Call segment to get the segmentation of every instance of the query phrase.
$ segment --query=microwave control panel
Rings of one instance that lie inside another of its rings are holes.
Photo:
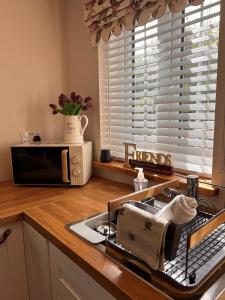
[[[73,185],[84,185],[90,177],[91,176],[92,166],[92,142],[86,142],[82,145],[74,146],[69,147],[70,161],[70,184]]]

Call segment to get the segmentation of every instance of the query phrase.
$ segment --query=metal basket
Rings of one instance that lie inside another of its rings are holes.
[[[225,261],[225,210],[214,216],[211,214],[199,211],[193,220],[183,225],[179,225],[172,223],[169,225],[166,233],[165,250],[165,257],[164,270],[163,272],[152,270],[145,262],[129,251],[120,245],[116,243],[115,238],[108,238],[106,242],[106,248],[113,250],[115,254],[120,254],[125,261],[135,264],[155,278],[159,278],[167,283],[178,288],[182,288],[185,293],[185,291],[197,288],[208,279],[210,274],[214,273],[216,269],[221,268]],[[140,202],[132,201],[125,202],[129,203],[154,214],[158,211],[154,206],[154,198],[152,198],[144,204]]]

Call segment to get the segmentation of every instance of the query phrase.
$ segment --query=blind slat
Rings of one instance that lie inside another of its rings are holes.
[[[208,75],[202,75],[192,77],[185,79],[173,80],[172,82],[168,79],[164,79],[163,81],[159,80],[153,83],[151,82],[144,84],[140,84],[140,82],[136,82],[136,85],[134,82],[128,85],[122,89],[123,88],[113,88],[109,87],[109,92],[112,93],[126,91],[131,91],[143,89],[147,89],[160,88],[170,86],[168,87],[180,85],[190,84],[207,81],[208,82],[212,81],[215,82],[217,78],[217,74],[210,74]],[[149,82],[147,78],[145,82]]]
[[[149,75],[145,76],[145,73],[143,69],[142,72],[136,73],[130,73],[122,76],[118,75],[118,77],[114,76],[109,78],[110,82],[110,88],[116,86],[124,85],[129,84],[134,84],[140,82],[144,80],[150,81],[155,81],[169,78],[177,76],[188,76],[190,75],[195,76],[200,73],[207,73],[211,74],[215,76],[216,75],[211,73],[214,71],[215,73],[217,70],[217,64],[210,64],[212,65],[208,65],[200,67],[190,68],[177,71],[172,71],[168,70],[168,69],[163,72],[160,73],[152,72],[152,75]],[[127,79],[122,80],[121,77],[125,78],[129,78]]]
[[[197,35],[204,32],[205,31],[209,30],[209,26],[206,25],[201,27],[190,29],[192,30],[187,30],[184,32],[177,34],[173,35],[173,39],[175,40],[183,38],[187,38],[190,36]],[[113,51],[116,53],[110,53],[108,57],[110,63],[114,62],[114,58],[116,58],[116,59],[120,56],[122,56],[130,54],[132,55],[133,54],[133,50],[132,47],[130,48],[123,48],[119,51]],[[171,38],[172,37],[168,37],[160,40],[160,43],[166,43],[170,42]],[[145,49],[145,47],[141,46],[137,46],[136,49],[137,52],[141,51]],[[219,24],[215,24],[214,23],[213,28],[217,28]],[[158,45],[157,43],[156,45]]]
[[[183,29],[188,26],[194,25],[212,18],[220,16],[219,15],[217,11],[216,13],[209,15],[211,16],[206,16],[201,18],[197,18],[190,22],[186,22],[185,24],[180,23],[179,26],[175,27],[172,27],[173,31],[175,31]],[[152,34],[149,36],[147,37],[151,38],[157,37],[161,35],[169,34],[171,31],[171,26],[170,29],[163,30],[159,32]],[[110,51],[124,47],[123,46],[123,45],[118,44],[114,46],[111,46],[113,45],[109,43],[109,49]],[[144,38],[135,39],[136,44],[137,43],[145,40],[146,38],[146,37],[142,37]],[[132,45],[133,42],[131,38],[131,40],[125,44],[128,46]]]
[[[135,59],[138,61],[139,60],[143,57],[143,54],[145,54],[145,58],[148,62],[148,60],[152,61],[152,55],[156,61],[157,57],[160,59],[167,58],[170,54],[171,50],[182,48],[188,50],[185,52],[192,50],[193,50],[193,53],[197,53],[209,50],[209,49],[201,45],[202,44],[206,43],[211,41],[210,36],[202,36],[204,37],[199,37],[195,39],[192,36],[192,39],[187,41],[179,42],[175,43],[175,41],[173,38],[173,42],[171,46],[157,47],[160,45],[149,44],[149,46],[141,47],[143,48],[138,51],[142,53],[135,55]],[[121,64],[121,58],[118,54],[116,59],[111,61],[111,63],[109,60],[111,70],[114,65]],[[126,58],[123,58],[123,62],[126,63],[126,62],[131,60],[134,55],[134,51],[130,52],[131,56],[126,54]],[[212,44],[210,50],[213,50],[214,48]],[[155,48],[153,52],[153,47],[157,48],[156,49]]]
[[[171,153],[174,167],[210,174],[212,165],[216,94],[218,48],[220,13],[220,1],[210,0],[204,0],[203,5],[195,7],[190,6],[180,13],[176,14],[169,13],[160,19],[150,22],[144,26],[138,27],[131,32],[124,31],[119,37],[113,37],[105,46],[101,45],[100,68],[100,101],[101,145],[110,149],[113,156],[124,158],[124,142],[136,143],[138,148],[148,151]]]
[[[172,120],[167,121],[162,121],[158,120],[152,121],[143,120],[139,121],[131,120],[123,120],[114,118],[114,119],[110,121],[111,126],[126,127],[126,126],[133,127],[137,127],[156,128],[154,127],[161,128],[168,128],[173,127],[171,128],[190,129],[214,130],[214,121],[195,121],[197,120],[191,121],[179,122]],[[105,123],[106,128],[108,125],[108,121],[102,124],[103,127]]]
[[[136,86],[132,89],[132,91],[137,92],[135,91],[142,91],[146,88],[146,93],[140,92],[139,97],[144,97],[144,96],[148,97],[170,95],[194,93],[198,93],[202,92],[206,93],[213,92],[215,93],[216,89],[216,84],[205,84],[186,87],[186,86],[179,88],[171,88],[166,90],[160,89],[157,90],[156,88],[154,89],[150,86],[146,84],[146,85],[140,87]],[[131,91],[129,88],[125,89],[124,87],[124,91],[118,92],[111,92],[111,95],[112,99],[120,99],[126,96],[126,98],[130,98],[134,97],[134,93],[128,93]],[[160,87],[160,85],[159,85],[155,87]],[[136,92],[136,97],[138,95]]]
[[[141,135],[146,135],[165,136],[169,136],[178,137],[176,136],[183,137],[192,137],[202,139],[213,139],[213,133],[212,131],[204,130],[206,131],[187,130],[167,129],[161,129],[137,128],[131,128],[123,127],[125,128],[111,126],[110,132],[113,133],[129,133]]]
[[[131,62],[135,60],[130,59],[128,64],[124,64],[118,67],[115,67],[110,69],[110,73],[121,71],[119,70],[126,71],[135,68],[144,70],[143,69],[144,66],[145,71],[148,67],[148,71],[158,71],[170,68],[174,68],[186,65],[201,63],[205,62],[209,62],[218,58],[218,54],[217,49],[214,49],[209,52],[209,48],[208,50],[207,47],[201,47],[201,51],[194,53],[190,53],[190,51],[184,51],[178,54],[177,54],[170,58],[182,58],[182,60],[176,60],[172,63],[168,62],[168,56],[167,58],[166,56],[164,60],[160,60],[160,65],[158,61],[157,61],[146,63],[144,61],[141,63],[136,64]],[[185,56],[189,56],[187,61],[187,57],[185,61]],[[110,76],[112,76],[111,73]]]

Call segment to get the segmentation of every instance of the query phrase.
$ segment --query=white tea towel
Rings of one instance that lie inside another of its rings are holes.
[[[197,213],[196,209],[198,205],[196,199],[188,197],[184,195],[177,195],[171,202],[165,206],[158,212],[155,214],[158,216],[167,220],[167,221],[171,221],[177,224],[182,224],[186,223],[190,221],[195,217]]]
[[[165,235],[168,223],[169,222],[160,217],[153,215],[150,213],[134,206],[126,203],[122,205],[119,213],[117,221],[117,226],[116,241],[126,249],[129,250],[138,257],[145,261],[148,265],[154,269],[163,271],[164,267],[164,251]]]

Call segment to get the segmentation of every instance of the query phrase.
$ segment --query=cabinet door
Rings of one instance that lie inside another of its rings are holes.
[[[22,225],[20,222],[15,222],[15,223],[1,227],[0,230],[0,293],[0,299],[9,300],[29,300],[28,291],[27,280],[25,259],[24,250],[23,238]],[[11,233],[5,238],[5,232],[10,229]]]
[[[62,252],[52,244],[50,242],[50,262],[51,272],[52,288],[52,292],[53,300],[98,300],[102,299],[107,300],[115,300],[111,294],[110,294],[103,288],[92,278],[79,267],[69,258]]]
[[[29,225],[25,222],[23,222],[24,237],[26,260],[29,291],[30,300],[51,300],[51,288],[50,271],[49,256],[49,252],[48,241],[41,235]]]

